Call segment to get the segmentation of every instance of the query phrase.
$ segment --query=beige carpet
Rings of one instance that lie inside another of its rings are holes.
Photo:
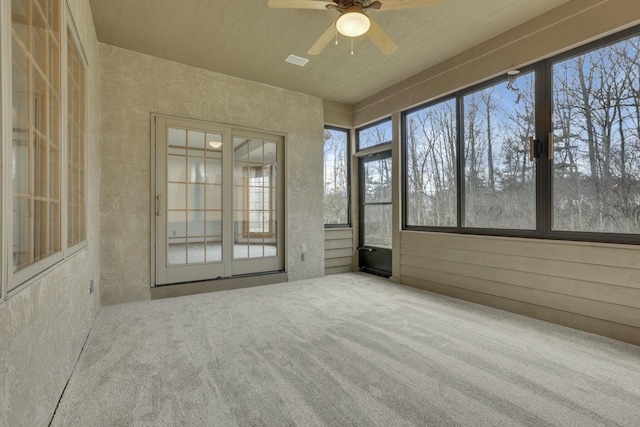
[[[55,426],[512,426],[640,426],[640,348],[593,335],[397,285],[375,276],[353,273],[312,280],[102,308],[51,425]]]

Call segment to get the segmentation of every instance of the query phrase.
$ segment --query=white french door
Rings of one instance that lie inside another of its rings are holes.
[[[283,205],[283,180],[280,168],[283,163],[283,140],[281,136],[199,121],[160,116],[155,118],[156,148],[155,250],[156,272],[156,285],[206,280],[248,274],[284,270]]]

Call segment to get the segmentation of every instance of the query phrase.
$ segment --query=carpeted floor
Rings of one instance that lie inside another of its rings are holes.
[[[353,273],[297,282],[102,308],[51,425],[56,426],[505,426],[517,425],[538,426],[640,426],[640,348],[535,320],[393,284],[375,276]]]

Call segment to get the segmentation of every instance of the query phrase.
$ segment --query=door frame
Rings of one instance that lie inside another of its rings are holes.
[[[277,227],[280,266],[278,270],[255,273],[245,273],[240,272],[234,275],[232,271],[223,277],[214,277],[210,279],[204,279],[203,282],[219,279],[231,279],[236,280],[240,277],[274,273],[286,273],[288,269],[288,259],[287,255],[288,237],[286,222],[287,195],[286,188],[286,153],[287,149],[286,134],[281,132],[256,129],[204,120],[157,113],[151,112],[150,117],[150,195],[149,199],[150,233],[150,288],[178,285],[181,283],[163,284],[157,284],[157,226],[156,206],[157,182],[157,150],[158,136],[157,122],[159,118],[191,122],[197,125],[220,127],[227,129],[230,137],[231,144],[233,144],[233,135],[239,133],[243,135],[268,135],[278,140],[278,174],[277,189],[280,193],[278,200]],[[223,192],[223,204],[233,201],[233,194],[229,191]],[[233,168],[227,168],[230,175],[228,179],[232,182],[233,174]],[[230,216],[233,225],[233,212]],[[233,262],[233,257],[228,261]],[[227,173],[223,168],[223,174]]]
[[[387,248],[368,246],[364,244],[364,235],[365,231],[364,220],[364,213],[363,203],[365,194],[364,181],[363,176],[365,163],[371,161],[391,159],[392,163],[391,170],[392,175],[390,184],[392,185],[391,200],[388,204],[392,206],[392,221],[393,219],[393,181],[394,177],[393,158],[393,151],[391,145],[385,145],[378,148],[374,151],[369,151],[358,156],[358,171],[357,175],[358,191],[358,247],[358,256],[359,270],[385,277],[391,277],[392,273],[392,258],[393,250]],[[393,245],[393,222],[390,232],[390,237]],[[369,267],[372,263],[380,265],[380,268]]]

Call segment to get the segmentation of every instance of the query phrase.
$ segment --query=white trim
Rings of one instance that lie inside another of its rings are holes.
[[[67,231],[68,223],[68,160],[67,156],[68,150],[68,108],[69,104],[68,99],[68,62],[67,39],[67,23],[68,5],[66,0],[61,3],[60,13],[61,17],[60,38],[60,197],[60,237],[61,249],[64,258],[67,253],[68,235]]]
[[[150,147],[150,157],[151,161],[150,168],[150,202],[149,209],[151,221],[150,232],[150,278],[151,288],[155,287],[157,282],[156,271],[156,233],[157,235],[156,226],[156,197],[157,193],[156,186],[156,152],[157,136],[156,132],[157,124],[157,119],[162,116],[151,112],[150,129],[151,140]]]
[[[89,67],[89,63],[80,37],[78,32],[76,23],[67,0],[65,0],[66,10],[66,17],[68,20],[67,24],[70,28],[80,52],[81,56],[82,57],[86,67]]]
[[[0,176],[0,198],[2,202],[0,212],[0,233],[1,237],[0,254],[0,305],[5,301],[8,291],[8,259],[7,255],[9,248],[7,217],[9,197],[9,183],[12,179],[9,165],[5,163],[5,159],[9,159],[9,142],[12,138],[10,125],[12,108],[10,100],[11,90],[11,66],[12,61],[11,48],[11,2],[3,0],[0,4],[0,54],[1,58],[0,67],[0,168],[2,172]]]
[[[9,288],[7,295],[9,296],[16,292],[25,288],[42,276],[46,274],[50,268],[64,260],[64,257],[62,251],[60,251],[32,264],[16,272],[9,271],[11,282],[15,286]],[[11,270],[12,266],[7,267]]]

